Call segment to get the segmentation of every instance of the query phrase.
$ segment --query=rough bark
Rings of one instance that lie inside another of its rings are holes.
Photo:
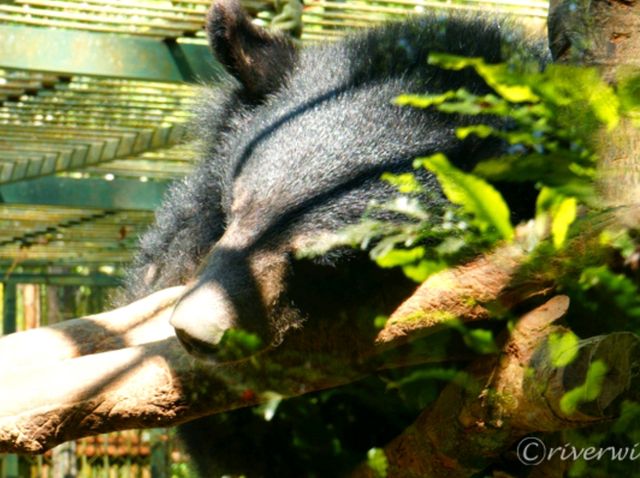
[[[520,238],[512,243],[501,246],[492,253],[477,258],[469,263],[431,276],[391,315],[384,328],[378,335],[376,339],[378,347],[395,346],[402,338],[413,339],[421,335],[437,332],[452,318],[462,318],[466,323],[489,318],[495,309],[508,310],[517,303],[537,295],[542,295],[548,292],[546,278],[539,276],[534,279],[530,277],[522,277],[517,274],[527,255],[526,246],[526,235],[532,232],[528,226],[519,228]]]
[[[269,398],[263,392],[268,391],[287,396],[293,396],[353,381],[363,376],[369,370],[357,361],[361,355],[353,350],[364,350],[365,339],[351,338],[350,347],[334,338],[340,333],[347,337],[346,324],[318,327],[308,333],[299,333],[289,338],[287,345],[241,361],[217,364],[200,361],[187,354],[175,337],[134,346],[63,360],[55,360],[26,367],[17,367],[0,377],[2,391],[8,392],[0,395],[0,451],[38,453],[66,440],[121,429],[169,426],[202,416],[258,403]]]
[[[550,45],[555,61],[585,66],[594,66],[602,72],[604,78],[611,83],[617,83],[640,72],[640,1],[617,1],[595,0],[577,3],[573,0],[551,0],[548,26]],[[640,155],[640,131],[629,116],[623,116],[619,126],[613,131],[600,131],[595,137],[596,148],[599,154],[599,184],[603,199],[611,206],[636,204],[640,203],[640,164],[637,159]],[[639,217],[634,215],[628,222],[637,224]]]

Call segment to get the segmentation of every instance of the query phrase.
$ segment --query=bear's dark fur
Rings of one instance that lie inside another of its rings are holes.
[[[412,159],[442,151],[460,168],[469,169],[480,159],[499,154],[505,146],[494,140],[456,140],[455,129],[463,118],[437,112],[396,106],[391,101],[402,92],[436,93],[463,87],[478,94],[491,91],[472,70],[448,71],[427,64],[430,51],[483,58],[491,64],[508,60],[513,53],[541,64],[547,59],[546,48],[520,35],[510,23],[484,16],[429,15],[371,30],[336,43],[297,49],[285,37],[255,27],[234,0],[223,0],[213,5],[207,24],[212,50],[230,74],[204,96],[197,117],[202,159],[193,174],[173,186],[158,214],[155,226],[142,237],[139,254],[129,274],[128,301],[158,289],[182,283],[194,284],[177,307],[172,321],[182,342],[192,353],[214,357],[222,332],[232,326],[261,335],[267,345],[281,342],[287,330],[307,320],[328,320],[356,302],[383,294],[391,282],[396,289],[380,307],[389,311],[410,287],[394,272],[382,271],[354,257],[357,252],[338,253],[299,268],[294,259],[296,251],[324,232],[335,231],[359,220],[371,200],[386,201],[395,190],[379,180],[382,172],[412,171]],[[206,430],[189,442],[204,477],[214,475]],[[430,195],[434,210],[443,201],[434,178],[424,171],[416,173]],[[353,274],[341,275],[339,286],[324,287],[319,284],[334,280],[327,269],[353,270]],[[303,295],[308,289],[321,290],[314,303]],[[465,123],[479,120],[465,117]]]

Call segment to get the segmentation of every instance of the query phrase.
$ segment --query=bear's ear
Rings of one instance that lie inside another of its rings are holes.
[[[249,99],[253,101],[259,101],[279,88],[296,61],[297,51],[290,39],[283,34],[268,31],[252,23],[250,18],[241,6],[239,0],[215,0],[207,17],[207,31],[210,44],[214,54],[226,69],[231,74],[242,84]]]

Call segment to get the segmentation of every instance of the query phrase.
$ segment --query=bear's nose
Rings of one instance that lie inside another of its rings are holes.
[[[215,354],[225,331],[233,326],[235,314],[233,309],[225,298],[223,292],[214,284],[199,284],[186,292],[175,307],[169,323],[174,327],[176,335],[187,351],[196,355],[208,355]]]

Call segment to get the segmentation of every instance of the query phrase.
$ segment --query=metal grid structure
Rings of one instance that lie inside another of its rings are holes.
[[[153,219],[152,211],[159,201],[168,181],[184,175],[189,171],[193,160],[192,148],[184,144],[186,128],[196,89],[186,84],[76,75],[66,77],[45,73],[4,69],[0,73],[0,195],[4,204],[0,205],[0,267],[8,272],[20,267],[41,267],[49,265],[106,264],[120,265],[130,260],[138,235]]]
[[[26,261],[31,265],[45,266],[52,262],[63,262],[67,265],[82,265],[90,263],[105,264],[119,263],[130,259],[139,234],[154,219],[151,211],[118,211],[99,209],[88,209],[43,205],[37,207],[18,205],[0,205],[0,250],[4,256],[12,257],[12,262],[9,266],[13,269]],[[21,231],[18,239],[15,231]]]
[[[208,51],[202,27],[210,0],[0,0],[0,274],[36,270],[46,274],[47,267],[111,264],[117,268],[130,260],[138,234],[148,225],[169,181],[188,173],[195,155],[185,140],[190,111],[197,95],[197,84],[215,82],[220,70]],[[461,0],[457,1],[417,0],[305,0],[304,5],[297,0],[245,0],[244,5],[262,24],[292,30],[305,42],[334,40],[350,31],[435,8],[508,12],[531,18],[534,23],[543,24],[548,3],[537,0]]]
[[[12,0],[6,4],[0,4],[0,21],[12,24],[55,27],[97,32],[104,32],[162,38],[192,38],[203,41],[202,25],[210,0],[175,0],[169,1],[141,0]],[[298,11],[304,26],[302,33],[302,40],[320,40],[343,35],[350,29],[364,28],[393,18],[422,13],[427,9],[459,9],[476,11],[514,13],[542,19],[546,17],[548,2],[536,0],[462,0],[455,2],[431,0],[352,0],[347,2],[332,0],[306,0],[301,8],[295,8],[292,1],[246,0],[242,3],[265,24],[277,24],[286,19],[290,21]]]
[[[2,125],[2,135],[0,141],[0,183],[12,182],[72,170],[81,170],[117,159],[122,159],[177,144],[184,138],[184,123],[188,117],[188,109],[193,102],[194,90],[189,86],[156,84],[146,82],[78,77],[63,82],[58,79],[40,80],[48,76],[5,72],[0,72],[0,84],[17,89],[16,94],[6,95],[0,107],[0,121]],[[43,85],[37,90],[26,90],[38,84]]]

